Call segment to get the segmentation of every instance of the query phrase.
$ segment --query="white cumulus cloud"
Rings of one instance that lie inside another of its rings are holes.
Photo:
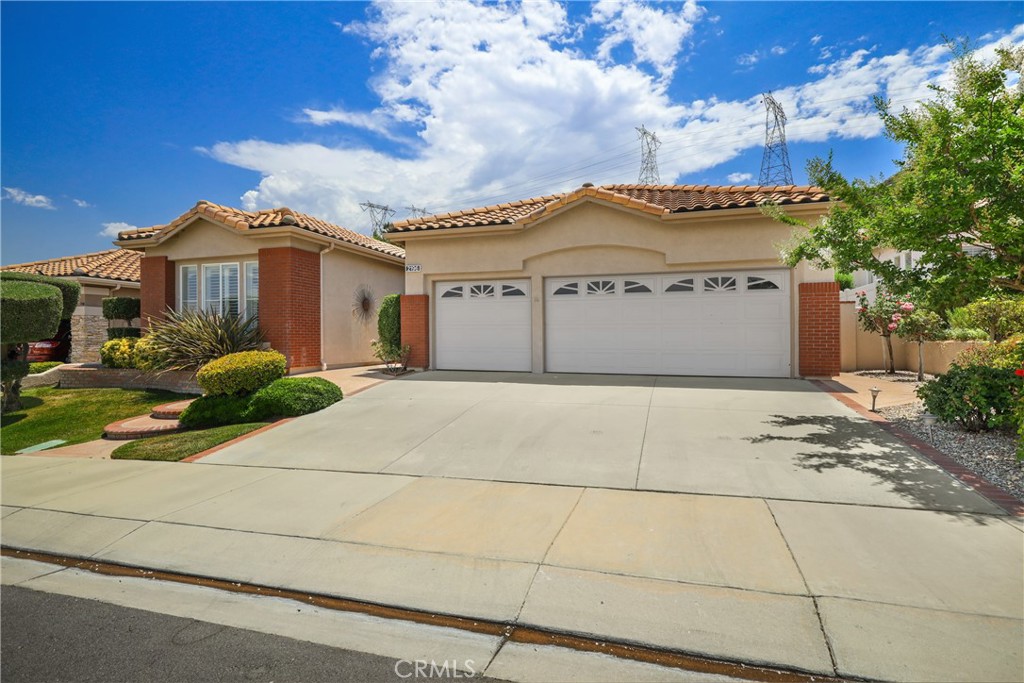
[[[370,223],[358,203],[371,201],[396,207],[421,206],[440,212],[571,189],[584,183],[635,182],[639,169],[639,145],[634,127],[643,124],[663,141],[657,157],[663,183],[712,168],[764,143],[764,109],[757,91],[744,98],[683,100],[669,95],[667,74],[684,56],[687,30],[677,29],[672,40],[642,36],[630,15],[650,8],[637,2],[594,5],[589,16],[573,22],[559,3],[542,1],[518,4],[464,3],[388,3],[373,5],[365,22],[343,27],[343,40],[355,36],[372,44],[379,64],[370,83],[378,100],[367,115],[345,110],[307,110],[305,123],[336,124],[392,134],[402,141],[385,146],[371,141],[286,141],[267,139],[224,140],[201,150],[216,160],[259,173],[260,181],[241,198],[248,209],[287,205],[368,233]],[[788,115],[787,136],[791,142],[878,137],[882,129],[870,97],[885,95],[898,107],[928,96],[927,83],[947,77],[951,53],[942,45],[927,45],[886,55],[867,49],[821,64],[820,73],[773,91]],[[634,55],[616,64],[605,41],[627,40],[628,35]],[[699,7],[659,6],[655,9],[699,20]],[[594,53],[587,53],[576,38],[584,31],[600,33]]]
[[[124,222],[107,222],[102,224],[104,229],[98,233],[101,236],[109,237],[115,240],[118,236],[118,233],[124,231],[137,229],[137,226]]]
[[[84,200],[76,198],[73,198],[72,201],[77,207],[82,208],[87,208],[92,206],[91,204]]]
[[[3,187],[4,194],[2,198],[12,200],[14,203],[35,208],[56,209],[51,198],[40,194],[32,194],[19,188],[11,187]]]
[[[749,181],[753,180],[753,176],[751,173],[737,172],[728,174],[727,179],[732,184],[740,184],[749,183]]]

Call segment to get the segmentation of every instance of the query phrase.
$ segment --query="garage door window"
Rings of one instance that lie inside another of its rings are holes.
[[[756,291],[779,290],[781,286],[771,279],[755,276],[748,276],[746,287],[748,291]]]
[[[623,283],[623,290],[625,294],[639,294],[654,293],[650,285],[650,281],[626,280]]]
[[[469,295],[470,298],[493,298],[495,295],[495,290],[494,285],[488,284],[478,284],[476,285],[471,285]]]
[[[671,282],[665,289],[665,293],[671,293],[694,292],[695,288],[693,278],[685,278]]]
[[[703,291],[709,293],[732,292],[737,290],[736,278],[729,276],[704,277]]]
[[[525,291],[518,286],[506,284],[502,286],[502,297],[519,297],[526,296]]]
[[[569,282],[571,283],[566,283],[557,288],[553,293],[554,296],[562,296],[577,295],[579,292],[579,282]]]
[[[587,282],[587,295],[611,295],[615,294],[616,289],[614,280],[593,280]]]
[[[441,295],[442,298],[463,298],[463,286],[448,287]]]

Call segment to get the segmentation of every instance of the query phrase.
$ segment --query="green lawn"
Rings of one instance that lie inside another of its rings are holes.
[[[141,439],[124,444],[112,452],[111,459],[125,459],[167,461],[177,461],[203,451],[247,433],[263,427],[268,423],[245,423],[177,433]]]
[[[105,426],[111,422],[148,413],[154,406],[191,397],[164,391],[115,389],[73,389],[37,388],[24,390],[21,395],[23,409],[3,415],[0,421],[0,453],[12,454],[21,449],[51,440],[65,440],[67,445],[100,439]]]

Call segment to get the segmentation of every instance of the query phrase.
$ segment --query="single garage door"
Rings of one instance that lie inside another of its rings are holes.
[[[436,344],[435,364],[438,369],[474,370],[530,371],[532,367],[531,340],[531,301],[529,280],[509,280],[505,281],[472,281],[439,283],[435,284]]]
[[[637,373],[687,375],[790,377],[790,305],[789,278],[787,270],[748,271],[560,278],[546,280],[545,313],[547,372]]]

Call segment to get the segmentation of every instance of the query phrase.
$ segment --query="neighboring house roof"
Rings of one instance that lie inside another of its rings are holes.
[[[133,282],[140,282],[140,260],[143,256],[138,252],[117,248],[99,252],[26,263],[3,266],[0,270],[38,274],[55,277],[88,277]]]
[[[120,232],[117,241],[124,243],[160,237],[198,216],[202,216],[242,231],[276,227],[294,227],[395,257],[404,258],[405,252],[403,248],[377,240],[330,223],[310,215],[292,210],[286,207],[256,211],[246,211],[201,200],[193,208],[167,224]]]
[[[823,189],[812,186],[739,186],[621,184],[597,187],[585,186],[571,192],[546,196],[432,216],[412,218],[394,223],[389,232],[398,233],[447,228],[474,227],[520,224],[532,222],[570,203],[589,197],[603,200],[655,215],[677,214],[687,212],[754,207],[766,202],[789,204],[828,202],[830,198]]]

